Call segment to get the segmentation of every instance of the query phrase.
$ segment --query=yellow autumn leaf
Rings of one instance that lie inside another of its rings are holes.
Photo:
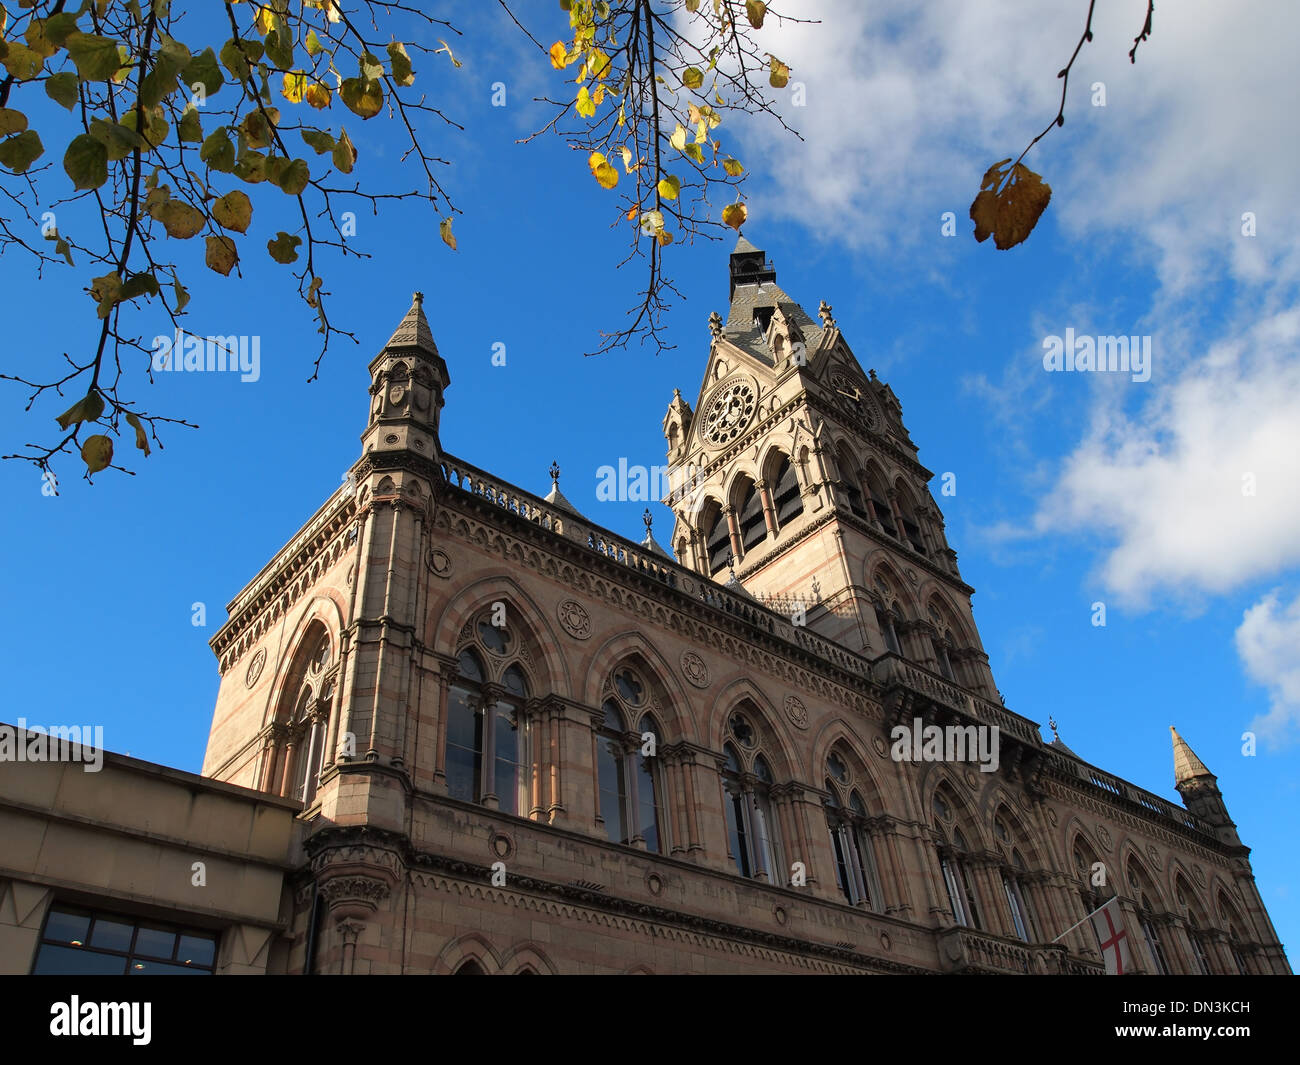
[[[790,68],[774,55],[769,53],[770,67],[770,74],[769,81],[771,86],[775,88],[783,88],[788,84],[790,73]]]
[[[1006,159],[989,168],[982,181],[982,188],[971,205],[970,216],[975,225],[975,239],[980,243],[992,235],[998,250],[1006,250],[1019,244],[1027,238],[1050,202],[1052,188],[1041,180],[1041,176],[1017,162],[1008,172],[1004,167],[1010,160]]]
[[[306,87],[302,96],[308,104],[316,109],[329,108],[332,96],[331,90],[325,85],[318,82],[314,82]]]
[[[735,203],[724,208],[722,212],[722,219],[723,223],[738,231],[743,225],[747,217],[747,209],[743,203]]]
[[[453,251],[457,249],[457,242],[452,230],[452,218],[448,217],[441,221],[439,227],[440,236],[444,243],[448,245]]]
[[[687,131],[679,122],[670,138],[670,143],[673,148],[679,151],[683,151],[686,146]]]
[[[555,69],[562,69],[568,65],[567,52],[565,44],[561,41],[556,41],[549,50],[549,54],[552,65]]]
[[[668,175],[660,180],[657,185],[657,189],[661,198],[669,200],[674,200],[678,198],[680,189],[680,182],[678,178],[672,175]]]
[[[284,75],[281,90],[282,95],[290,102],[296,104],[302,101],[307,82],[305,74],[301,71],[293,71]]]
[[[584,86],[580,89],[575,102],[575,108],[579,115],[589,118],[595,115],[596,106],[587,87]]]
[[[746,12],[748,20],[753,28],[758,29],[762,28],[766,12],[766,4],[761,0],[746,0]]]
[[[632,164],[633,160],[633,154],[629,147],[625,145],[620,148],[622,155],[625,173],[631,174],[635,168]]]
[[[604,154],[600,152],[592,152],[589,158],[589,167],[594,177],[603,188],[612,189],[617,185],[619,178],[618,172],[608,161]]]
[[[733,157],[727,157],[722,160],[722,165],[726,173],[730,176],[735,177],[739,176],[743,173],[744,169],[743,165]]]

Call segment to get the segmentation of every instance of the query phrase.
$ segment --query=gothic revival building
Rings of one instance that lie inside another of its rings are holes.
[[[284,902],[245,920],[271,937],[259,963],[270,971],[370,973],[824,972],[829,973],[1101,973],[1101,947],[1085,915],[1117,895],[1137,970],[1155,973],[1285,973],[1290,971],[1215,779],[1175,732],[1174,767],[1182,808],[1090,764],[1002,703],[972,615],[971,598],[894,391],[861,367],[824,302],[815,321],[779,286],[773,265],[742,237],[730,259],[730,313],[711,317],[712,344],[694,407],[676,392],[663,422],[670,470],[671,555],[649,533],[637,544],[593,524],[558,491],[534,496],[447,452],[438,426],[451,379],[418,296],[372,364],[368,420],[352,475],[234,600],[213,645],[223,676],[202,774],[272,818],[298,809],[292,840],[279,827],[260,868],[283,868]]]

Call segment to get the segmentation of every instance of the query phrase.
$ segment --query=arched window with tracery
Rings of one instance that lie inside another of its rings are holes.
[[[1026,942],[1041,942],[1040,932],[1030,897],[1027,880],[1029,871],[1020,847],[1027,838],[1018,823],[1004,808],[994,817],[994,834],[1001,859],[1000,875],[1012,928],[1016,936]]]
[[[1130,858],[1127,869],[1129,885],[1138,901],[1138,915],[1140,927],[1148,953],[1159,975],[1169,975],[1171,971],[1160,934],[1155,900],[1159,897],[1150,878],[1134,858]]]
[[[773,486],[772,493],[778,531],[784,528],[787,523],[803,513],[804,507],[797,474],[788,457],[783,455],[770,482]]]
[[[898,511],[902,524],[903,537],[918,554],[924,555],[928,554],[917,515],[911,492],[900,481],[896,496]]]
[[[666,823],[661,804],[663,789],[657,751],[663,736],[660,727],[649,709],[650,689],[638,670],[627,664],[613,670],[602,705],[604,717],[597,736],[598,815],[611,842],[644,846],[648,851],[664,853]],[[636,720],[636,730],[628,731],[627,723]]]
[[[827,760],[825,784],[827,795],[824,804],[836,873],[837,886],[850,904],[880,912],[884,909],[878,869],[867,823],[867,809],[848,761],[837,751],[832,751]]]
[[[1206,938],[1209,928],[1204,909],[1193,890],[1183,877],[1179,876],[1176,881],[1175,892],[1178,905],[1186,921],[1188,938],[1192,952],[1193,961],[1199,974],[1204,975],[1211,975],[1212,969]]]
[[[762,497],[754,482],[747,477],[741,477],[738,482],[733,493],[733,502],[738,518],[742,552],[746,553],[762,544],[767,536],[766,520],[763,512]]]
[[[975,883],[970,871],[969,860],[970,849],[965,835],[957,823],[957,807],[954,797],[946,788],[940,787],[935,792],[932,803],[940,868],[954,920],[957,924],[982,930],[983,924]]]
[[[518,636],[507,626],[494,624],[491,613],[477,619],[471,640],[458,652],[457,678],[449,689],[446,754],[446,779],[450,797],[483,804],[517,816],[528,816],[531,811],[531,781],[526,706],[530,693],[529,681],[519,660]]]
[[[852,513],[860,517],[867,518],[868,514],[861,490],[861,472],[848,447],[842,444],[836,451],[836,463],[839,470],[841,487],[845,494]]]
[[[771,789],[775,783],[768,759],[762,751],[759,736],[749,716],[736,710],[728,721],[728,740],[724,743],[722,777],[729,849],[740,875],[785,886],[788,879],[785,875],[778,830],[771,797]]]
[[[711,499],[702,512],[702,519],[701,527],[704,532],[706,552],[706,568],[709,576],[713,576],[727,568],[729,556],[733,553],[727,518],[720,503]]]
[[[333,700],[334,682],[337,671],[330,638],[323,624],[317,620],[310,625],[300,645],[296,660],[286,679],[284,709],[276,714],[279,741],[270,764],[266,788],[310,807],[315,799],[325,755],[327,728]]]
[[[1245,958],[1245,940],[1241,931],[1245,926],[1236,910],[1224,892],[1220,891],[1218,897],[1218,907],[1223,919],[1223,927],[1227,933],[1229,950],[1239,975],[1248,975],[1250,971]]]
[[[898,534],[884,481],[876,471],[868,470],[865,480],[871,514],[887,535],[897,538]]]

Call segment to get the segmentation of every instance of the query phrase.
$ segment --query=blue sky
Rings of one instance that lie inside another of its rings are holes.
[[[856,356],[895,388],[923,464],[957,476],[957,495],[939,498],[996,678],[1010,708],[1043,724],[1054,715],[1063,739],[1084,758],[1175,801],[1168,725],[1174,724],[1218,777],[1284,944],[1300,941],[1295,814],[1300,797],[1294,725],[1300,712],[1300,384],[1296,377],[1300,210],[1293,196],[1299,138],[1283,46],[1300,28],[1287,4],[1253,3],[1251,40],[1240,42],[1236,16],[1202,2],[1162,8],[1134,66],[1126,58],[1143,4],[1101,12],[1078,67],[1066,119],[1026,159],[1054,188],[1053,203],[1027,244],[1006,253],[973,241],[965,211],[988,164],[1019,151],[1056,111],[1059,69],[1077,40],[1085,4],[1044,16],[1030,3],[866,5],[829,1],[805,6],[823,24],[765,33],[807,89],[807,106],[785,110],[802,143],[767,125],[722,128],[750,170],[747,236],[775,261],[780,284],[811,312],[826,299]],[[728,240],[672,246],[668,269],[686,298],[669,317],[667,354],[639,348],[585,359],[601,328],[617,327],[642,283],[634,266],[616,272],[625,231],[609,232],[613,199],[592,181],[582,157],[554,138],[515,144],[546,116],[529,101],[559,79],[493,5],[451,5],[460,70],[424,57],[415,70],[466,132],[428,124],[428,137],[454,163],[441,175],[457,206],[455,254],[442,245],[429,209],[402,203],[359,214],[355,245],[373,257],[324,266],[333,314],[361,343],[338,342],[308,385],[316,338],[311,313],[294,299],[288,271],[260,255],[260,244],[293,221],[276,189],[258,191],[242,280],[189,269],[193,332],[261,336],[260,380],[175,373],[133,388],[152,411],[186,417],[201,429],[165,431],[164,449],[88,486],[73,459],[60,464],[61,495],[49,499],[33,466],[0,462],[5,552],[1,630],[10,720],[103,723],[109,748],[198,771],[219,679],[208,643],[234,596],[332,491],[356,457],[367,408],[367,365],[419,290],[452,379],[441,434],[446,450],[540,495],[557,460],[564,493],[594,521],[639,540],[643,504],[596,502],[600,465],[663,463],[662,418],[675,386],[694,403],[708,350],[708,312],[726,312]],[[5,371],[39,374],[96,336],[84,268],[35,273],[13,253],[1,261],[8,307]],[[1065,332],[1152,336],[1152,380],[1043,371],[1043,339]],[[412,187],[392,126],[350,121],[361,180]],[[24,414],[25,391],[1,382],[3,453],[53,437],[53,418],[71,401],[42,400]],[[564,33],[559,6],[520,5],[545,43]],[[672,516],[655,504],[656,533],[666,543]],[[65,190],[57,172],[39,179],[50,200]],[[143,310],[139,333],[171,332]],[[489,105],[495,81],[506,83],[507,107]],[[957,215],[957,237],[941,235],[942,212]],[[1258,754],[1242,756],[1246,730],[1259,733]],[[1095,601],[1107,603],[1105,628],[1090,624]],[[1091,106],[1096,81],[1106,83],[1106,106]],[[1257,215],[1256,236],[1240,233],[1246,211]],[[206,626],[191,625],[194,603],[206,604]],[[496,343],[505,344],[506,366],[490,363]]]

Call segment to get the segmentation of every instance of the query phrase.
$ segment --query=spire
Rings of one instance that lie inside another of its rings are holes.
[[[736,245],[732,254],[753,253],[760,251],[741,234],[739,233]]]
[[[730,258],[730,296],[734,299],[737,285],[755,284],[760,287],[768,283],[774,284],[776,279],[775,269],[772,263],[766,259],[765,253],[740,235]]]
[[[649,508],[646,508],[643,515],[643,520],[646,530],[644,538],[640,545],[652,553],[667,559],[671,560],[671,556],[655,541],[652,532],[653,515]]]
[[[423,293],[417,291],[413,294],[411,306],[385,346],[385,349],[413,349],[437,355],[438,350],[428,323],[422,308]]]
[[[1213,775],[1171,724],[1170,729],[1172,735],[1175,777],[1176,784],[1180,785],[1196,779],[1216,779]]]
[[[580,513],[567,499],[561,492],[558,486],[558,481],[561,471],[557,463],[553,462],[548,472],[552,480],[552,487],[549,493],[544,497],[545,501],[576,516],[581,517]]]

